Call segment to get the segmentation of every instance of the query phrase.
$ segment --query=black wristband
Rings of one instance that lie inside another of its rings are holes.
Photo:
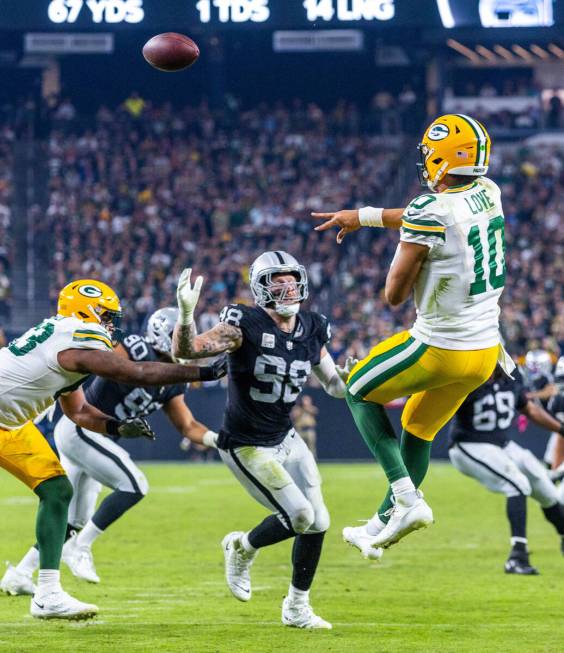
[[[564,423],[561,423],[560,429],[559,429],[558,433],[563,436],[564,436]]]
[[[119,436],[119,428],[120,422],[114,419],[110,419],[106,421],[106,433],[111,436]]]
[[[209,366],[199,367],[199,381],[210,381],[215,379],[215,373],[214,368]]]

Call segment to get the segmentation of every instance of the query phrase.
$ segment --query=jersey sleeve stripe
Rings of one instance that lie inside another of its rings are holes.
[[[437,227],[444,229],[447,227],[436,220],[421,218],[412,218],[408,215],[402,218],[402,222],[408,224],[415,226],[426,227],[434,228]]]
[[[109,349],[113,349],[111,341],[103,335],[96,333],[90,334],[86,334],[78,332],[73,333],[73,341],[81,342],[88,341],[97,341],[101,342],[106,345]]]
[[[446,231],[446,227],[438,223],[429,223],[417,222],[409,220],[403,219],[402,222],[402,227],[403,227],[417,231],[423,231],[443,233]]]
[[[405,226],[402,226],[402,232],[412,234],[414,235],[433,236],[437,237],[444,241],[446,241],[445,233],[440,231],[432,231],[424,229],[419,228],[415,229],[409,228]]]

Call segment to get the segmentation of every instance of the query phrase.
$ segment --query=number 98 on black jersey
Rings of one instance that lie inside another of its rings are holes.
[[[319,364],[322,347],[330,340],[330,329],[327,319],[318,313],[301,310],[296,317],[296,325],[292,334],[282,331],[263,308],[234,304],[224,308],[220,316],[220,321],[240,328],[243,334],[242,347],[229,355],[228,396],[226,411],[218,443],[224,449],[244,445],[275,446],[281,442],[292,427],[290,413],[314,366]]]

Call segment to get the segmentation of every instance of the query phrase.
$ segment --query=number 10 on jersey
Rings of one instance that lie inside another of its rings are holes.
[[[484,293],[488,290],[488,280],[490,289],[501,289],[505,284],[505,253],[504,220],[503,216],[498,216],[489,221],[486,233],[482,234],[484,230],[482,225],[473,225],[468,234],[468,244],[474,249],[474,280],[470,286],[470,295],[472,296]],[[487,257],[489,273],[486,281],[484,266],[484,251],[483,240],[487,241]]]

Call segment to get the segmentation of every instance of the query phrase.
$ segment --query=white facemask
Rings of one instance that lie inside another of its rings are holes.
[[[276,313],[283,317],[291,317],[295,315],[299,312],[300,307],[300,303],[288,304],[280,304],[276,303],[275,308]]]

